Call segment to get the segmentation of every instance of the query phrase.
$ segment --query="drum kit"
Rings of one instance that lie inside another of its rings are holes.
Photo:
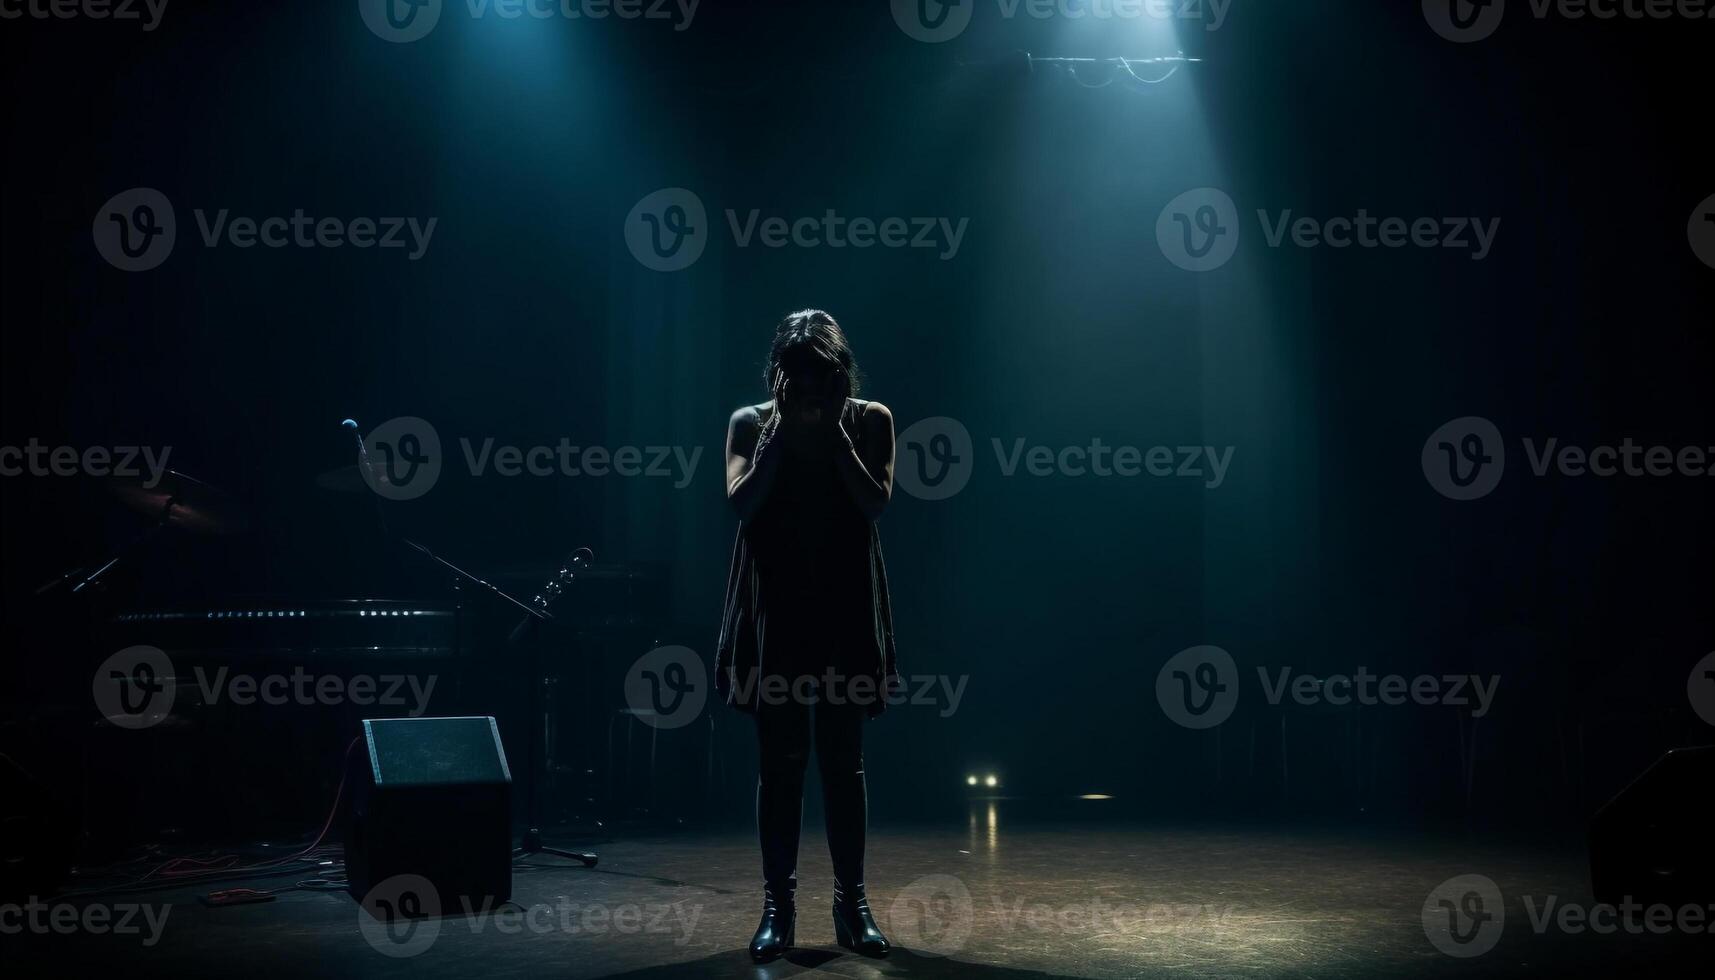
[[[105,483],[108,498],[149,521],[145,529],[93,564],[68,571],[36,590],[37,598],[66,600],[62,608],[77,620],[101,619],[112,636],[134,635],[142,627],[158,641],[201,656],[212,650],[265,656],[272,652],[413,656],[456,654],[459,632],[456,621],[458,607],[468,595],[486,596],[496,610],[508,610],[518,618],[504,644],[524,669],[520,673],[529,686],[527,756],[521,776],[527,823],[519,853],[551,853],[594,866],[595,854],[548,849],[542,841],[538,776],[556,769],[550,728],[556,706],[544,704],[544,692],[565,681],[545,675],[541,661],[545,641],[541,626],[560,618],[556,606],[579,575],[591,568],[595,555],[585,547],[571,552],[530,600],[522,599],[453,563],[421,542],[396,535],[387,535],[399,554],[447,577],[454,595],[452,602],[404,602],[371,598],[311,599],[237,598],[185,608],[128,609],[117,614],[96,613],[106,605],[90,601],[122,566],[139,561],[148,543],[168,535],[220,538],[240,536],[253,526],[248,508],[234,495],[209,482],[175,469],[152,478],[112,477]],[[366,495],[372,492],[360,469],[367,459],[361,455],[359,463],[330,470],[313,479],[314,486],[333,493]]]

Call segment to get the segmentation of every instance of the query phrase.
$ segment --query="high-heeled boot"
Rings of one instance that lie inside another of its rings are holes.
[[[762,918],[748,951],[756,962],[765,962],[782,956],[795,942],[795,912],[796,868],[800,838],[804,763],[804,758],[785,751],[769,751],[773,741],[765,736],[761,771],[759,775],[757,797],[757,820],[765,894]],[[770,730],[761,724],[768,719],[759,718],[759,728],[765,734]]]
[[[749,947],[751,958],[757,962],[768,962],[778,958],[795,944],[795,904],[792,886],[766,886],[763,911],[760,923]]]
[[[885,957],[891,948],[889,942],[874,921],[862,883],[848,886],[836,880],[834,888],[833,917],[837,942],[843,947],[864,956]]]

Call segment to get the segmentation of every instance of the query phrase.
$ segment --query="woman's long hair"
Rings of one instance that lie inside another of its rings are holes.
[[[845,380],[845,397],[853,397],[858,393],[860,381],[859,370],[842,329],[831,315],[820,309],[805,309],[786,315],[777,326],[764,372],[765,385],[771,393],[781,372],[793,373],[820,368],[839,369]]]

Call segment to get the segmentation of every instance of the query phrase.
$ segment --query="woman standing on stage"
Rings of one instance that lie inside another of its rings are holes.
[[[833,317],[818,309],[789,314],[777,327],[764,373],[772,401],[739,409],[730,418],[727,446],[727,493],[740,518],[729,577],[715,672],[717,689],[729,703],[755,716],[761,758],[756,807],[765,887],[764,912],[749,951],[758,962],[777,958],[795,943],[795,889],[804,775],[813,740],[818,761],[834,876],[833,924],[839,945],[864,955],[885,956],[890,944],[874,923],[865,894],[864,868],[867,804],[862,752],[863,724],[882,710],[897,675],[885,570],[875,521],[891,499],[894,461],[893,417],[882,403],[857,399],[857,369],[845,336]]]

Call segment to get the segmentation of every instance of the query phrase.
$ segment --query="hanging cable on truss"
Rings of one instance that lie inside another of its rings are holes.
[[[1173,77],[1184,65],[1200,63],[1205,59],[1186,56],[1182,50],[1173,55],[1143,58],[1040,57],[1021,51],[1015,53],[1012,64],[1020,66],[1025,74],[1035,73],[1038,65],[1061,72],[1084,88],[1104,88],[1121,79],[1128,79],[1142,86],[1158,85]],[[1008,62],[959,62],[961,67],[986,68],[1004,67]],[[1099,66],[1107,68],[1107,76],[1096,82],[1087,79],[1088,69]],[[1140,74],[1141,68],[1149,74]]]
[[[1166,81],[1177,73],[1186,64],[1199,63],[1204,59],[1188,57],[1181,51],[1172,56],[1145,58],[1116,57],[1103,59],[1093,58],[1036,57],[1026,53],[1025,57],[1032,70],[1038,65],[1048,65],[1064,71],[1075,81],[1087,88],[1104,88],[1121,77],[1121,73],[1144,85],[1155,85]],[[1087,82],[1080,74],[1080,66],[1105,65],[1113,69],[1105,80],[1095,83]],[[1165,72],[1157,77],[1143,77],[1136,69],[1142,66],[1168,66]]]

